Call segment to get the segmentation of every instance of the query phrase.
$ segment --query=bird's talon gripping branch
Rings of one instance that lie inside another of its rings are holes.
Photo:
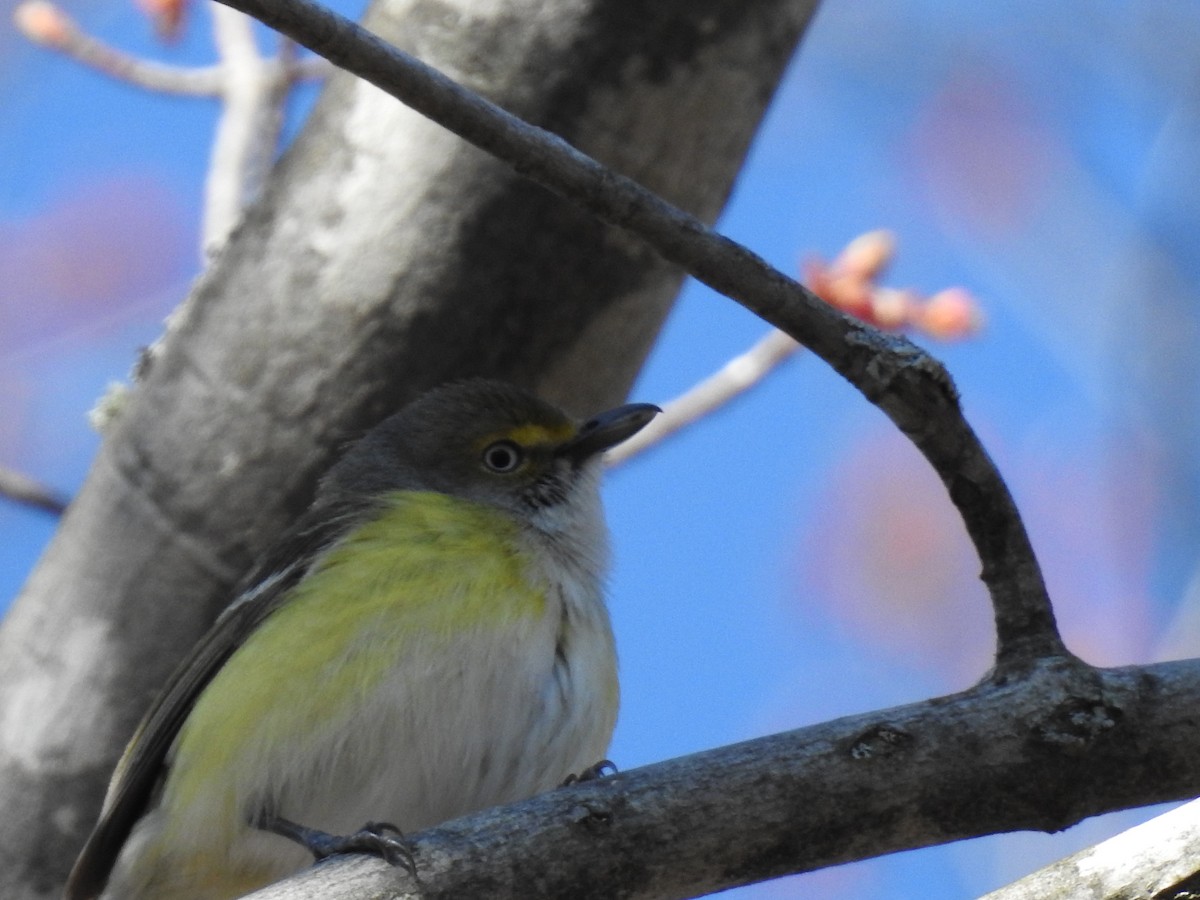
[[[608,775],[616,774],[618,770],[615,764],[607,759],[603,759],[585,769],[577,775],[573,773],[567,776],[561,786],[565,787],[574,784],[598,780]]]
[[[332,856],[350,853],[365,853],[378,856],[391,865],[405,869],[411,875],[416,875],[415,858],[411,847],[398,827],[390,823],[368,823],[359,831],[346,835],[336,835],[298,824],[278,816],[262,816],[255,823],[256,827],[279,835],[302,845],[312,853],[316,862],[320,862]]]

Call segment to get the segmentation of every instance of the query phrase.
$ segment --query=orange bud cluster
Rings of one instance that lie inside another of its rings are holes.
[[[165,41],[175,41],[180,35],[187,12],[188,0],[135,0],[136,4],[146,16],[150,18],[159,37]]]
[[[52,47],[61,47],[68,43],[77,31],[76,25],[70,17],[48,0],[27,0],[14,8],[14,22],[19,31],[32,41],[41,45]]]
[[[884,330],[913,329],[943,340],[960,339],[974,334],[982,325],[983,317],[976,300],[967,290],[957,287],[945,289],[926,299],[914,290],[882,287],[877,282],[895,255],[895,238],[889,231],[878,230],[863,234],[851,241],[830,264],[816,257],[805,262],[804,275],[810,289],[824,300],[846,313]]]

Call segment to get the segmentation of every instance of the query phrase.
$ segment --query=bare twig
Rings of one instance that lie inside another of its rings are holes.
[[[262,121],[259,137],[258,153],[252,160],[247,173],[248,185],[255,195],[259,193],[267,178],[281,147],[281,141],[285,118],[286,103],[292,89],[300,78],[297,64],[298,44],[285,36],[278,36],[278,47],[275,57],[269,61],[270,75],[263,98]]]
[[[222,77],[221,92],[222,104],[206,179],[202,237],[205,254],[210,256],[222,245],[240,217],[246,201],[256,194],[269,163],[275,152],[279,126],[273,121],[274,106],[272,99],[278,77],[259,52],[255,42],[251,19],[225,6],[212,4],[214,39],[220,58]]]
[[[186,69],[156,63],[126,54],[83,32],[70,17],[48,0],[28,0],[17,7],[13,19],[28,39],[55,50],[104,74],[145,89],[188,96],[216,96],[223,99],[206,184],[201,242],[206,256],[216,252],[236,224],[246,203],[258,193],[277,154],[287,94],[296,82],[324,76],[331,68],[324,59],[295,59],[294,43],[283,40],[278,59],[266,59],[257,51],[251,20],[226,6],[213,4],[214,39],[221,62],[213,67]]]
[[[17,503],[37,508],[60,516],[66,510],[69,500],[58,492],[19,472],[6,467],[0,467],[0,496]]]
[[[296,59],[296,44],[283,37],[277,59],[264,58],[259,51],[253,32],[253,19],[220,4],[212,4],[215,43],[220,57],[222,107],[214,142],[206,185],[206,198],[202,229],[205,254],[211,257],[224,243],[248,203],[259,193],[279,149],[287,95],[298,81],[324,76],[333,68],[325,60],[318,58]]]
[[[637,234],[659,253],[717,291],[726,294],[811,349],[879,406],[918,447],[942,478],[983,563],[982,576],[991,594],[997,629],[997,665],[1002,668],[1041,656],[1066,654],[1034,552],[1007,487],[960,411],[956,389],[943,366],[903,337],[886,335],[844,316],[754,254],[633,182],[603,167],[553,134],[526,124],[352,22],[308,0],[223,0],[389,93],[529,177],[583,207],[605,221]]]
[[[661,442],[686,426],[711,413],[754,386],[799,348],[795,340],[777,329],[772,329],[749,349],[728,362],[718,371],[673,400],[663,404],[661,414],[639,433],[605,455],[606,465],[615,466]]]
[[[189,96],[216,96],[221,89],[222,77],[220,67],[180,68],[138,58],[122,52],[83,32],[71,18],[47,0],[30,0],[17,7],[14,13],[14,22],[26,37],[39,44],[55,50],[105,75],[154,91]]]

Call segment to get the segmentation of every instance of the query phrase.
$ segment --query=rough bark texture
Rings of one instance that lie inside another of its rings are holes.
[[[530,183],[362,82],[341,74],[329,85],[308,126],[218,259],[196,286],[124,413],[111,429],[86,484],[0,632],[0,791],[7,813],[0,825],[0,895],[13,898],[54,895],[99,806],[104,781],[121,746],[158,683],[220,608],[249,562],[306,502],[315,477],[339,445],[427,386],[452,377],[486,373],[531,386],[581,414],[623,398],[670,305],[681,276],[646,248]],[[624,0],[421,1],[378,4],[369,16],[372,29],[710,222],[722,206],[758,120],[811,12],[811,0],[668,0],[650,5]]]

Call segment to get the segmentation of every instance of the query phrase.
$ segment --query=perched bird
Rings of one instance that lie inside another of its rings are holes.
[[[367,822],[388,821],[407,832],[549,789],[603,759],[619,701],[614,645],[602,590],[608,543],[598,492],[601,452],[640,430],[659,410],[647,404],[624,405],[579,425],[555,407],[507,384],[474,379],[429,391],[367,434],[323,477],[311,508],[253,571],[232,603],[176,671],[139,726],[116,769],[98,822],[69,878],[67,900],[213,900],[238,897],[304,867],[312,858],[299,839],[320,852],[362,845]]]

